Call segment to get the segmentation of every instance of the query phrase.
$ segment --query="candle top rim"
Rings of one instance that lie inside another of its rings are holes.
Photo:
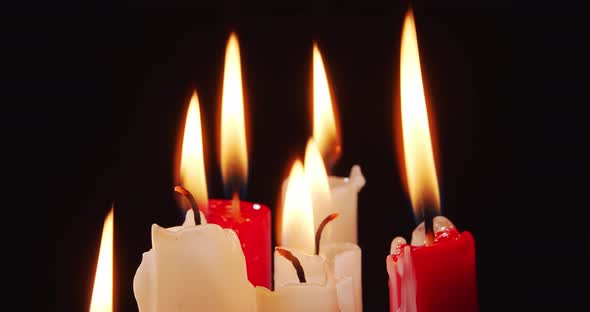
[[[222,216],[229,219],[234,219],[234,215],[231,209],[232,199],[209,199],[208,204],[208,211],[206,215],[208,221],[211,216]],[[247,218],[256,218],[263,217],[267,216],[270,212],[270,208],[266,205],[256,202],[252,202],[240,200],[239,216]]]

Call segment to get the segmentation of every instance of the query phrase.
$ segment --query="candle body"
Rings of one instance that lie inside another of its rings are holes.
[[[338,304],[335,291],[333,287],[328,287],[316,285],[298,284],[294,284],[274,291],[261,287],[256,287],[257,312],[299,312],[303,311],[310,312],[314,312],[339,311]]]
[[[344,285],[348,282],[340,282],[348,279],[352,285],[354,295],[351,298],[349,293],[341,288],[338,288],[338,298],[342,311],[349,311],[360,312],[363,310],[362,301],[362,264],[361,260],[362,256],[360,246],[350,243],[330,243],[328,244],[322,244],[320,248],[320,253],[326,260],[329,269],[337,285]]]
[[[325,200],[322,196],[312,196],[312,204],[314,216],[314,228],[317,229],[321,222],[329,215],[335,213],[340,214],[337,218],[330,222],[329,226],[326,226],[322,234],[321,243],[328,243],[347,242],[356,244],[358,240],[357,210],[358,204],[358,194],[365,184],[365,180],[359,165],[353,166],[349,177],[338,177],[332,176],[328,177],[330,192],[329,200]],[[282,198],[284,198],[288,181],[288,179],[283,182],[282,189]]]
[[[425,312],[478,311],[475,263],[475,243],[471,234],[466,231],[460,234],[453,226],[436,232],[435,243],[429,246],[413,246],[405,244],[399,244],[387,259],[387,268],[389,275],[390,299],[390,312]]]
[[[256,312],[255,289],[247,279],[245,259],[237,236],[234,231],[225,229],[213,224],[197,225],[191,224],[192,213],[187,213],[187,221],[181,226],[166,229],[154,224],[152,228],[152,249],[144,254],[133,281],[134,292],[140,312],[163,312],[174,311],[181,312],[204,311],[240,311]]]
[[[327,216],[332,213],[337,213],[340,215],[326,227],[322,235],[322,243],[329,243],[348,242],[356,244],[358,240],[358,225],[357,220],[358,194],[365,184],[365,179],[362,174],[359,166],[356,165],[351,168],[350,176],[346,178],[330,176],[329,180],[331,196],[331,202],[329,207],[318,207],[314,201],[314,215],[316,226]]]
[[[232,229],[236,232],[241,244],[246,261],[248,278],[254,286],[271,287],[271,213],[269,208],[265,205],[243,201],[240,201],[240,209],[238,214],[233,213],[231,200],[210,199],[206,217],[208,222],[215,224],[227,229]]]
[[[325,248],[328,258],[324,255],[309,255],[298,251],[290,250],[300,262],[305,274],[306,280],[305,284],[300,283],[295,269],[290,261],[281,256],[275,251],[274,260],[275,264],[274,279],[276,296],[283,296],[294,302],[293,308],[286,311],[322,311],[355,312],[355,288],[353,282],[353,276],[348,275],[347,265],[349,260],[356,257],[356,249],[350,249],[343,246],[331,246]],[[265,294],[262,299],[269,301],[280,301],[276,298],[269,298]],[[334,263],[339,268],[337,273],[334,269]],[[360,248],[357,254],[360,258]],[[277,309],[273,311],[284,311]]]

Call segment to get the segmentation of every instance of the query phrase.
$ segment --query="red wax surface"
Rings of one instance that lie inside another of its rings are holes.
[[[435,243],[429,246],[410,246],[411,262],[413,269],[413,278],[401,272],[397,268],[390,272],[390,311],[441,312],[447,312],[478,311],[476,280],[475,255],[475,243],[472,235],[467,230],[460,234],[455,228],[449,228],[435,234]],[[404,287],[410,289],[415,286],[415,296],[408,296],[415,299],[415,305],[411,302],[405,302],[401,292]],[[390,256],[395,264],[403,255],[405,245],[401,245],[395,253]]]
[[[262,286],[271,289],[271,213],[269,208],[262,204],[240,201],[240,212],[235,216],[232,210],[232,200],[210,199],[206,216],[207,222],[221,226],[222,228],[233,229],[238,235],[246,260],[248,278],[254,286]]]

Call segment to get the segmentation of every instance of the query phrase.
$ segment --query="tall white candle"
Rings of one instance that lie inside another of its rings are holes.
[[[261,303],[261,307],[271,307],[282,301],[278,299],[283,295],[292,307],[289,311],[339,311],[336,288],[333,279],[329,277],[325,258],[315,254],[315,243],[314,218],[310,188],[301,161],[297,160],[291,170],[286,187],[283,206],[280,239],[282,248],[290,251],[299,261],[304,272],[306,280],[301,281],[293,264],[275,251],[274,264],[274,283],[276,292],[274,295],[262,292],[258,293]],[[287,308],[283,304],[280,308]]]
[[[360,166],[356,165],[352,167],[349,177],[343,177],[327,176],[324,164],[314,140],[310,139],[306,148],[304,172],[312,190],[311,196],[312,202],[314,225],[316,229],[325,217],[334,213],[338,213],[339,217],[330,223],[330,226],[325,229],[322,235],[321,243],[326,243],[347,242],[357,244],[358,240],[358,219],[357,215],[358,201],[358,194],[364,186],[366,182],[364,177],[361,171]],[[286,191],[289,180],[288,178],[283,181],[282,190],[282,198],[286,198]]]
[[[134,292],[140,312],[164,312],[175,311],[179,312],[208,311],[256,311],[256,302],[255,289],[247,278],[245,259],[238,237],[233,230],[223,229],[217,225],[211,224],[194,225],[192,210],[188,210],[184,225],[170,228],[162,228],[156,224],[152,225],[152,249],[143,254],[143,258],[134,278]],[[201,213],[201,221],[206,219]]]
[[[311,195],[314,214],[314,223],[316,231],[327,216],[337,213],[338,217],[332,220],[328,225],[324,227],[321,236],[319,253],[326,259],[333,277],[339,279],[351,277],[354,288],[354,311],[362,311],[361,249],[356,245],[357,227],[357,193],[364,185],[365,181],[358,166],[353,167],[350,178],[328,178],[322,157],[313,139],[310,139],[306,148],[305,161],[305,172]],[[328,181],[332,182],[328,187]]]
[[[340,129],[333,98],[334,94],[331,89],[326,68],[319,47],[314,43],[313,48],[312,86],[313,112],[313,137],[326,167],[330,170],[339,158],[342,151]],[[365,184],[365,180],[358,165],[353,165],[349,177],[329,176],[329,186],[332,203],[331,208],[326,208],[324,202],[314,197],[314,212],[316,223],[322,221],[324,217],[331,213],[337,212],[340,216],[333,223],[323,236],[322,241],[326,243],[343,242],[358,243],[357,224],[357,198],[359,192]],[[305,164],[306,168],[311,165],[318,168],[309,162],[306,151],[306,159]]]
[[[299,160],[295,163],[284,189],[285,197],[281,233],[282,247],[290,250],[298,257],[307,278],[306,284],[313,285],[322,285],[333,288],[336,294],[340,311],[362,311],[361,251],[357,245],[350,243],[322,243],[319,254],[315,256],[315,232],[323,220],[333,212],[326,174],[322,159],[311,139],[306,154],[306,167],[304,173]],[[275,270],[274,275],[275,287],[278,291],[285,285],[295,285],[297,280],[296,272],[291,263],[275,252]],[[321,204],[320,209],[314,209],[313,204]],[[332,226],[332,222],[324,227],[324,231]],[[311,217],[314,221],[310,222]]]

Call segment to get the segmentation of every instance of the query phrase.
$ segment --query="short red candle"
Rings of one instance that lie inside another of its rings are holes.
[[[206,217],[208,223],[217,224],[223,228],[232,229],[236,232],[239,238],[246,260],[248,278],[254,286],[262,286],[270,289],[271,285],[271,213],[269,208],[262,204],[240,201],[240,211],[235,215],[232,209],[232,200],[216,199],[209,199]]]
[[[478,311],[476,280],[475,255],[475,243],[472,235],[467,231],[460,233],[454,228],[448,228],[435,234],[435,243],[429,246],[420,246],[400,245],[392,255],[388,256],[387,265],[389,276],[390,298],[390,312],[451,312]],[[409,251],[410,263],[405,262],[401,258],[407,258]]]

